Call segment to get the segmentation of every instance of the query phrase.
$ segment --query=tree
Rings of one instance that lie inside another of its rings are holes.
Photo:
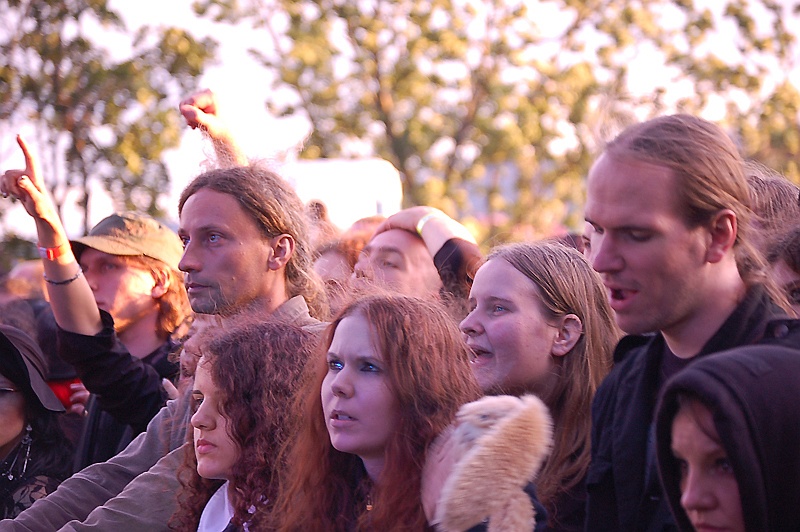
[[[195,0],[197,14],[232,23],[250,22],[264,31],[266,51],[251,51],[275,76],[266,100],[276,115],[305,114],[314,128],[300,156],[311,158],[368,154],[386,158],[400,170],[408,203],[436,205],[461,218],[477,216],[491,241],[548,234],[561,226],[580,230],[582,224],[583,179],[601,143],[630,121],[672,111],[707,113],[721,107],[728,112],[719,121],[740,139],[745,152],[798,180],[798,91],[786,79],[800,53],[789,25],[797,23],[797,9],[773,0],[706,2],[687,0],[553,0],[546,2],[515,0],[258,0]],[[643,81],[640,67],[649,69]]]
[[[210,39],[196,40],[186,31],[175,28],[143,28],[134,35],[127,35],[119,14],[110,8],[108,0],[64,0],[57,2],[41,0],[0,0],[3,30],[0,34],[0,121],[9,134],[25,123],[34,123],[36,140],[53,195],[60,209],[69,192],[76,187],[83,193],[79,203],[84,211],[84,227],[87,232],[91,179],[101,180],[119,208],[139,210],[157,216],[163,215],[156,200],[167,190],[169,175],[161,157],[164,150],[177,146],[179,139],[179,117],[175,110],[178,98],[193,88],[194,80],[216,53],[216,42]],[[104,36],[121,34],[128,40],[132,51],[128,58],[118,60],[99,42]]]

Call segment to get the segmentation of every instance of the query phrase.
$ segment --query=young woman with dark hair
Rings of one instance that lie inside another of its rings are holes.
[[[753,345],[735,348],[700,359],[674,375],[665,385],[656,413],[655,439],[656,455],[662,486],[679,531],[686,532],[697,530],[760,531],[800,531],[800,457],[800,404],[797,400],[797,390],[800,385],[800,353],[795,346]],[[783,326],[796,327],[798,323],[787,320]]]
[[[169,522],[171,529],[181,531],[264,530],[275,499],[279,449],[286,439],[289,426],[289,405],[299,384],[304,367],[316,342],[316,336],[288,323],[272,321],[259,323],[238,322],[221,335],[218,330],[207,329],[199,333],[196,343],[202,356],[196,367],[192,395],[195,411],[191,419],[190,442],[184,447],[185,461],[178,473],[182,488],[178,495],[178,509]]]
[[[36,343],[21,330],[5,325],[0,325],[0,518],[13,518],[41,498],[52,492],[71,473],[72,447],[58,424],[58,415],[65,411],[63,406],[47,385],[44,376],[46,372],[44,356]]]
[[[326,355],[318,357],[309,367],[310,375],[298,397],[298,431],[286,451],[287,470],[283,476],[275,513],[277,529],[294,531],[397,530],[429,530],[420,497],[421,471],[426,452],[437,435],[451,423],[460,406],[479,397],[481,393],[469,366],[470,355],[455,325],[441,306],[414,298],[395,296],[374,296],[355,303],[346,308],[331,325],[323,345]]]

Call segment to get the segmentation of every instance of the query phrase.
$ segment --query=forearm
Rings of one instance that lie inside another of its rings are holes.
[[[64,228],[60,220],[54,212],[40,216],[35,216],[39,246],[44,250],[42,260],[48,295],[55,319],[59,326],[66,330],[87,335],[95,334],[101,330],[100,315],[90,286],[81,273],[81,269],[73,253]]]
[[[179,491],[180,485],[176,473],[183,460],[184,450],[178,449],[171,452],[159,461],[148,471],[143,473],[130,482],[120,494],[92,511],[84,521],[77,520],[67,523],[60,531],[74,531],[117,530],[151,532],[162,530],[169,530],[167,524],[176,508],[175,494]]]
[[[234,139],[230,132],[226,132],[217,136],[208,135],[213,145],[218,166],[222,168],[226,168],[238,166],[245,166],[249,164],[246,156]]]
[[[138,432],[143,431],[151,418],[157,414],[166,401],[166,393],[161,384],[161,375],[151,366],[132,356],[117,339],[114,331],[112,317],[103,311],[103,327],[97,335],[91,336],[81,335],[59,329],[58,334],[59,354],[61,358],[73,365],[88,391],[97,395],[101,408],[123,423],[131,425]]]

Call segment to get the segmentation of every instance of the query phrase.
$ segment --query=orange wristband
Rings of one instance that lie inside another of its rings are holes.
[[[40,256],[43,260],[47,260],[52,261],[64,255],[70,247],[68,243],[63,243],[60,245],[55,247],[49,248],[39,246],[38,248]]]

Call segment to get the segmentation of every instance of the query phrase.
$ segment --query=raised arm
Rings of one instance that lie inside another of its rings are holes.
[[[21,136],[16,137],[25,159],[25,169],[5,170],[0,187],[0,192],[5,198],[9,195],[20,200],[37,225],[38,244],[44,267],[44,272],[49,298],[56,321],[63,330],[86,335],[96,335],[102,328],[100,314],[92,291],[79,266],[74,255],[62,223],[57,213],[54,203],[47,190],[36,159]]]
[[[402,229],[419,235],[423,240],[433,260],[443,284],[445,292],[464,300],[468,297],[472,278],[482,258],[482,254],[474,238],[467,228],[438,209],[425,206],[418,206],[403,210],[387,218],[376,230],[375,234],[392,229]]]
[[[212,141],[218,164],[222,167],[243,166],[249,164],[246,157],[234,139],[227,125],[219,116],[219,105],[213,92],[207,88],[182,100],[179,109],[187,124],[193,129],[199,128],[208,134]]]
[[[420,235],[429,251],[431,257],[435,257],[445,243],[450,239],[458,238],[476,245],[475,239],[467,228],[438,209],[426,206],[418,206],[405,209],[389,217],[379,225],[375,232],[378,233],[392,229],[403,229]]]

